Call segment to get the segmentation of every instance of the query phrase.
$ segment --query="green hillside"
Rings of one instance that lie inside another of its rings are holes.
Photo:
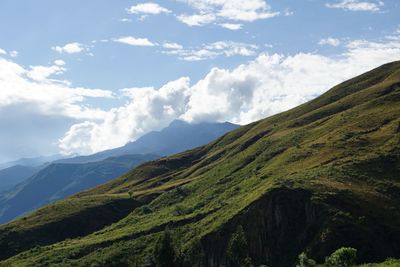
[[[235,266],[227,253],[228,241],[240,224],[243,228],[248,245],[248,253],[254,266],[266,265],[275,267],[293,266],[299,254],[304,251],[319,263],[339,247],[348,246],[358,249],[358,263],[378,262],[390,257],[400,257],[400,107],[400,62],[394,62],[338,85],[318,98],[291,110],[237,129],[209,144],[189,151],[143,164],[127,174],[101,186],[45,207],[25,217],[0,227],[0,254],[3,266],[143,266],[152,256],[155,244],[167,226],[173,237],[174,247],[187,267],[196,265],[186,257],[193,254],[193,247],[202,252],[196,259],[206,266]]]
[[[113,157],[97,162],[84,163],[80,164],[54,163],[50,164],[15,186],[6,191],[0,193],[0,224],[8,222],[17,217],[49,204],[58,200],[63,199],[76,193],[105,183],[127,172],[137,166],[146,161],[157,159],[159,156],[150,154],[142,155],[126,155],[117,157]]]

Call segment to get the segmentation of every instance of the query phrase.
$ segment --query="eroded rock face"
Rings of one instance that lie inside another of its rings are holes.
[[[321,217],[324,210],[311,202],[311,192],[301,189],[278,188],[269,192],[241,214],[224,226],[223,229],[204,238],[203,243],[205,248],[207,266],[214,267],[223,265],[232,266],[232,263],[227,259],[226,252],[227,245],[231,233],[235,231],[237,225],[242,225],[247,237],[249,248],[249,254],[256,266],[263,264],[267,264],[270,266],[290,266],[296,259],[302,248],[306,247],[310,243],[312,238],[317,234],[319,227],[322,223]]]
[[[221,229],[203,238],[202,242],[205,254],[205,266],[209,267],[226,266],[236,266],[227,258],[226,251],[230,236],[236,229],[238,225],[242,225],[248,242],[249,254],[255,267],[264,264],[275,267],[285,267],[294,266],[300,253],[306,251],[310,257],[322,262],[326,256],[342,246],[350,246],[358,249],[358,262],[365,262],[380,261],[390,257],[400,257],[400,231],[390,226],[400,220],[399,212],[395,211],[390,218],[380,219],[384,213],[388,213],[391,208],[383,207],[381,214],[370,213],[369,204],[366,200],[359,199],[350,192],[345,193],[339,192],[326,198],[313,198],[312,192],[304,189],[291,189],[283,187],[270,191],[244,211],[224,225]]]

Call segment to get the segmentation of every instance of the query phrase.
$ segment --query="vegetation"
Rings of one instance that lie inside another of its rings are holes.
[[[232,262],[238,266],[242,267],[246,267],[251,266],[251,261],[248,255],[248,246],[244,231],[243,232],[243,228],[240,224],[232,235],[228,244],[228,248],[227,251],[229,257],[232,261]]]
[[[336,267],[348,267],[354,265],[355,263],[356,258],[357,254],[357,250],[353,248],[347,247],[342,247],[336,251],[326,259],[325,263],[327,266]]]
[[[248,256],[254,266],[266,265],[279,267],[294,266],[299,260],[298,256],[303,250],[318,263],[324,263],[325,257],[340,246],[357,248],[357,263],[376,262],[389,257],[399,257],[398,244],[400,237],[400,182],[398,174],[400,169],[400,134],[398,130],[400,109],[400,63],[395,61],[337,86],[321,96],[294,109],[239,128],[204,146],[172,156],[146,163],[124,175],[103,185],[55,203],[0,228],[0,258],[4,266],[88,266],[95,264],[102,266],[125,266],[136,263],[145,264],[153,257],[156,245],[165,239],[164,229],[168,226],[174,235],[173,250],[179,260],[185,262],[184,256],[196,239],[203,252],[192,258],[203,258],[207,265],[231,267],[238,258],[226,250],[241,246],[247,240]],[[73,232],[79,222],[85,226],[85,232]],[[61,228],[64,235],[57,238],[48,238],[58,232]],[[94,227],[88,224],[99,219],[103,223]],[[242,235],[236,225],[241,225],[247,231]],[[114,215],[109,219],[103,213],[112,211]],[[238,264],[251,263],[247,261]]]
[[[157,267],[174,267],[177,259],[176,254],[173,243],[172,237],[170,232],[167,228],[164,232],[159,238],[155,245],[153,258],[155,263]]]
[[[304,252],[299,255],[298,265],[297,263],[296,267],[314,267],[316,266],[316,262],[313,260],[308,258],[308,256]]]

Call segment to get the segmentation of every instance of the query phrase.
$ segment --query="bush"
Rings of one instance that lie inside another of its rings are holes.
[[[313,260],[308,258],[308,256],[303,251],[298,257],[298,265],[297,263],[296,267],[312,267],[316,266],[316,262]]]
[[[172,237],[170,232],[167,228],[163,234],[158,240],[156,244],[155,244],[153,256],[155,263],[157,267],[173,267],[175,266],[175,262],[176,254],[173,246],[173,242]]]
[[[191,242],[191,243],[188,250],[185,252],[184,256],[184,260],[185,266],[195,267],[199,267],[203,266],[204,254],[204,253],[200,239],[196,238]]]
[[[357,254],[357,250],[353,248],[349,247],[343,247],[337,250],[328,257],[326,259],[325,263],[327,266],[338,267],[347,267],[353,265],[354,265]]]
[[[251,260],[248,255],[248,246],[247,242],[243,228],[239,225],[236,230],[232,235],[230,240],[228,244],[228,248],[227,253],[229,258],[237,265],[243,267],[248,267],[252,266],[251,261]]]

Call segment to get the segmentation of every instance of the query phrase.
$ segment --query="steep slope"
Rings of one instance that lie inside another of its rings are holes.
[[[8,222],[16,217],[40,207],[71,195],[86,189],[91,188],[111,180],[123,174],[141,163],[158,158],[158,156],[152,155],[126,155],[92,163],[82,164],[52,164],[41,170],[25,181],[0,195],[0,223]]]
[[[0,170],[0,191],[3,191],[11,188],[16,185],[20,183],[31,176],[41,168],[39,167],[34,167],[18,165],[14,166]]]
[[[203,266],[234,266],[226,254],[229,237],[242,224],[249,246],[248,252],[255,266],[263,264],[280,267],[293,266],[299,253],[305,251],[318,262],[341,246],[350,246],[359,249],[359,262],[381,261],[388,257],[400,257],[400,115],[400,61],[386,65],[341,84],[314,100],[291,110],[237,129],[209,144],[183,153],[147,163],[110,182],[39,210],[26,217],[0,227],[0,256],[5,266],[91,266],[124,266],[135,263],[142,265],[150,258],[155,243],[167,226],[175,237],[175,247],[184,255],[189,255],[194,240],[199,239],[205,257],[199,259]],[[135,200],[128,215],[120,214],[108,221],[92,210],[101,210],[111,198],[117,210],[116,200]],[[88,227],[84,233],[73,233],[69,218],[87,218],[89,213],[92,222],[101,217],[104,228]],[[44,231],[55,225],[64,230],[65,236],[54,238]],[[66,203],[82,203],[71,206]]]
[[[104,151],[87,156],[81,156],[55,161],[58,163],[82,163],[98,161],[106,158],[130,154],[154,154],[162,156],[167,156],[200,146],[212,141],[226,133],[239,127],[240,126],[226,122],[224,123],[195,123],[193,124],[178,120],[175,120],[167,127],[159,131],[154,131],[146,134],[137,140],[129,143],[122,147]]]

